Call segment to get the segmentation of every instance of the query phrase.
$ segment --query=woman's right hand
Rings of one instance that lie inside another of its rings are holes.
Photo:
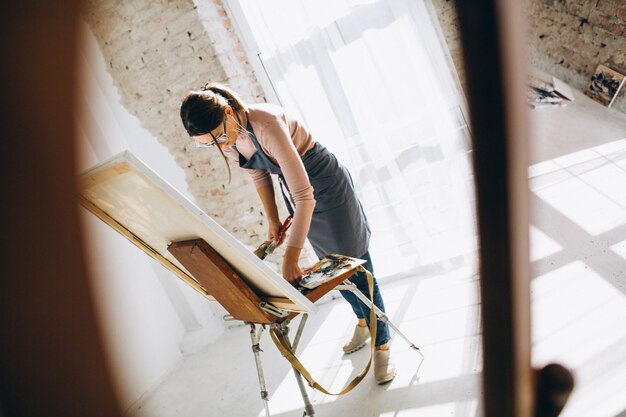
[[[268,231],[267,240],[276,240],[280,245],[282,238],[285,236],[280,236],[280,229],[282,225],[279,219],[277,218],[278,219],[270,220],[268,222]]]

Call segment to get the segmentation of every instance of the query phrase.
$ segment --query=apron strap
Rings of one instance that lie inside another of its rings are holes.
[[[290,191],[289,193],[285,192],[286,187],[288,191],[288,187],[284,183],[284,178],[281,174],[278,177],[282,195],[288,210],[291,216],[294,216],[295,210],[294,205],[295,207],[295,203],[292,203]]]
[[[280,352],[291,364],[307,381],[311,387],[327,395],[340,396],[349,392],[359,384],[368,372],[371,365],[372,359],[375,349],[375,343],[377,327],[377,321],[374,309],[373,294],[373,278],[371,273],[361,265],[357,267],[357,271],[362,272],[366,274],[371,305],[370,308],[370,325],[371,347],[369,359],[363,370],[338,393],[332,393],[322,386],[316,381],[293,353],[290,343],[285,334],[273,328],[270,331],[271,338]]]

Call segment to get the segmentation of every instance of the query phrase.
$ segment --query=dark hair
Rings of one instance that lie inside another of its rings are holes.
[[[183,100],[180,110],[180,115],[184,128],[190,136],[198,136],[206,134],[212,131],[223,121],[225,107],[230,106],[238,115],[241,110],[246,111],[246,106],[233,91],[222,85],[214,83],[208,83],[199,90],[195,90],[189,91]]]
[[[225,114],[225,107],[230,106],[235,112],[235,116],[248,109],[232,90],[222,85],[214,83],[208,83],[199,90],[188,92],[181,105],[180,112],[181,119],[185,129],[190,136],[200,136],[209,133],[216,128],[224,120]],[[218,143],[217,147],[226,165],[228,174],[228,185],[231,181],[231,171],[226,156]]]

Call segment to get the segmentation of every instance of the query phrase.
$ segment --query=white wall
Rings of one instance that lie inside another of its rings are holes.
[[[195,352],[213,341],[225,330],[220,317],[222,310],[206,300],[151,258],[93,215],[81,208],[86,260],[93,283],[93,291],[110,364],[117,383],[121,406],[127,408],[156,383],[183,354]],[[120,104],[119,96],[107,71],[106,63],[88,26],[81,21],[80,26],[83,41],[78,60],[81,76],[80,92],[78,97],[79,119],[77,126],[79,141],[79,172],[84,170],[118,153],[128,149],[179,191],[192,199],[187,189],[184,173],[164,147]]]

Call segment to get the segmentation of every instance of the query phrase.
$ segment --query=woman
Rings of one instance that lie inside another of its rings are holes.
[[[302,276],[298,261],[307,236],[319,259],[332,252],[366,260],[364,267],[374,274],[368,249],[370,232],[364,212],[355,192],[350,174],[328,150],[314,140],[304,126],[283,108],[267,103],[246,105],[228,88],[216,84],[206,85],[202,90],[189,92],[181,105],[180,114],[185,129],[200,147],[215,146],[226,160],[225,153],[249,172],[264,207],[269,227],[268,239],[279,239],[280,221],[270,174],[277,174],[283,190],[283,197],[293,218],[290,235],[282,264],[282,274],[286,280],[295,285]],[[390,358],[388,343],[390,338],[388,325],[377,320],[374,362],[375,378],[379,385],[391,381],[397,372]],[[352,353],[365,345],[369,338],[369,308],[348,291],[340,291],[350,304],[358,319],[352,339],[343,346],[344,353]],[[364,294],[368,294],[367,282],[364,272],[350,278]],[[374,278],[374,303],[384,312],[384,305],[377,283]],[[285,187],[292,201],[286,196]],[[226,161],[229,178],[230,170]]]

